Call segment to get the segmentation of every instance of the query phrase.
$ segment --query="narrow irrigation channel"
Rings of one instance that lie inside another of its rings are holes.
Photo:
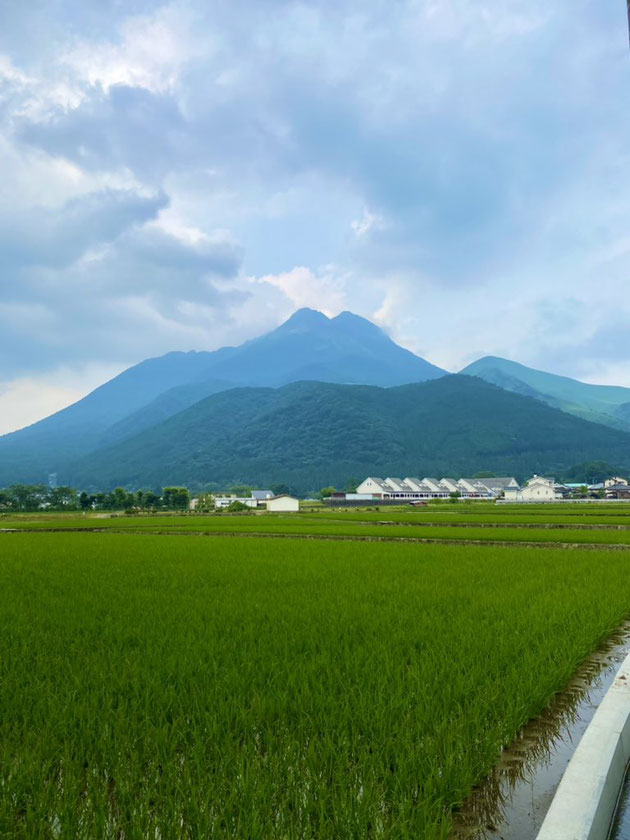
[[[493,771],[457,814],[452,840],[535,840],[565,770],[581,738],[613,680],[620,664],[630,652],[630,621],[626,621],[581,667],[563,693],[558,695],[540,717],[527,724],[512,744],[504,750]],[[630,814],[627,813],[624,833],[612,834],[618,840],[630,840]],[[630,812],[630,789],[626,791],[626,810]]]
[[[627,773],[624,783],[611,830],[609,836],[610,840],[630,840],[630,774]]]

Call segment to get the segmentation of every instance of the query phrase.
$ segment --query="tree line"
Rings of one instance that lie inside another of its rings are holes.
[[[132,510],[185,510],[189,508],[190,494],[186,487],[165,487],[160,494],[150,490],[140,490],[132,492],[120,487],[108,492],[87,493],[68,486],[51,487],[44,485],[33,485],[15,484],[0,490],[0,511],[16,511],[23,512],[47,510],[55,511]]]

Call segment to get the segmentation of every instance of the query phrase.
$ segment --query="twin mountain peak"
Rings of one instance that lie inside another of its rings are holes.
[[[486,356],[454,376],[400,346],[375,324],[348,311],[332,318],[308,308],[300,309],[273,331],[235,347],[225,347],[215,351],[174,352],[136,364],[69,407],[22,430],[0,437],[0,487],[13,482],[40,482],[55,471],[63,482],[104,489],[117,484],[138,488],[179,482],[193,487],[211,484],[284,482],[302,491],[381,471],[390,474],[461,474],[480,469],[514,472],[558,470],[582,460],[601,458],[625,467],[630,449],[630,389],[590,385],[532,369],[504,359]]]

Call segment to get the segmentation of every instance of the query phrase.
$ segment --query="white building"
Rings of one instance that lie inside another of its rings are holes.
[[[235,502],[239,502],[250,508],[256,508],[258,503],[256,499],[252,497],[241,497],[228,496],[224,497],[216,497],[214,500],[215,509],[223,509],[228,507]]]
[[[628,481],[624,478],[615,476],[616,477],[611,477],[604,480],[603,485],[604,489],[615,486],[622,485],[628,485]]]
[[[519,489],[519,485],[514,477],[487,477],[483,478],[463,478],[459,479],[458,484],[459,488],[472,496],[478,497],[482,496],[497,497],[504,493],[509,489]]]
[[[447,498],[456,492],[463,498],[481,499],[486,498],[494,499],[500,496],[509,488],[519,489],[518,481],[512,477],[473,479],[462,478],[457,480],[449,478],[438,479],[429,477],[421,478],[407,477],[403,480],[398,478],[380,478],[371,476],[365,479],[357,488],[357,493],[377,499],[399,499],[403,501],[411,501],[421,499]]]
[[[299,512],[299,499],[286,495],[280,495],[266,500],[266,504],[267,510],[273,512]]]
[[[563,497],[563,494],[556,489],[555,479],[534,475],[522,489],[509,487],[505,489],[505,501],[543,502],[554,501]]]
[[[442,486],[434,479],[423,479],[408,477],[404,479],[389,477],[385,479],[374,477],[367,477],[357,488],[357,494],[375,499],[399,499],[405,501],[443,497],[448,497],[450,492],[446,487]]]

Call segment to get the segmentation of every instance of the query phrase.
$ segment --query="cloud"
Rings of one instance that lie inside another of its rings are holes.
[[[91,248],[111,242],[131,226],[141,224],[156,217],[157,213],[168,203],[165,195],[145,196],[133,192],[108,190],[104,192],[86,195],[69,201],[61,208],[55,210],[39,207],[0,215],[0,249],[9,269],[33,265],[43,265],[56,268],[66,266]]]
[[[190,155],[194,148],[189,148],[185,120],[172,96],[143,88],[119,84],[105,89],[99,86],[74,109],[58,111],[47,121],[32,121],[26,115],[16,123],[16,135],[19,140],[50,155],[63,158],[84,169],[102,171],[128,169],[138,178],[154,182],[165,174],[179,155]]]
[[[92,86],[99,86],[106,90],[118,84],[160,93],[174,88],[182,68],[191,57],[190,33],[195,21],[188,8],[180,4],[166,4],[152,14],[133,15],[121,21],[114,40],[80,40],[59,58],[60,63],[70,69],[74,77]]]
[[[380,231],[386,229],[387,225],[383,217],[373,213],[364,208],[363,216],[359,219],[353,220],[351,224],[352,229],[357,237],[364,237],[375,231]]]
[[[86,252],[69,266],[25,267],[20,272],[20,284],[6,290],[7,301],[0,304],[0,378],[35,369],[51,368],[60,363],[70,364],[74,361],[124,363],[175,348],[207,348],[215,346],[214,327],[219,316],[225,320],[225,313],[249,292],[233,282],[240,263],[238,249],[229,241],[210,237],[196,244],[185,244],[157,228],[128,232],[99,249]]]
[[[31,424],[45,416],[59,410],[76,401],[99,385],[121,372],[121,366],[95,365],[85,367],[78,365],[71,368],[59,368],[42,375],[33,375],[0,383],[0,435]]]
[[[479,355],[493,352],[563,373],[605,378],[623,373],[624,343],[606,338],[627,323],[627,219],[630,212],[630,114],[625,106],[628,74],[626,10],[580,0],[487,0],[405,0],[394,4],[379,0],[260,0],[89,2],[36,0],[4,9],[0,41],[0,243],[6,268],[0,281],[0,378],[32,377],[73,364],[122,365],[165,350],[231,344],[274,326],[296,306],[308,305],[334,312],[344,307],[380,321],[395,338],[451,370]]]
[[[191,347],[213,345],[212,328],[217,316],[239,302],[249,292],[234,287],[242,259],[241,248],[225,230],[169,229],[158,216],[169,203],[164,193],[146,194],[129,190],[106,190],[73,198],[56,209],[38,206],[0,214],[0,246],[5,260],[0,303],[0,379],[13,382],[17,374],[25,374],[27,385],[34,371],[81,364],[124,364],[183,345]],[[13,383],[11,394],[26,393]]]
[[[276,275],[265,275],[254,280],[261,284],[266,284],[281,290],[291,303],[294,309],[306,307],[318,309],[330,316],[337,314],[345,308],[346,302],[344,284],[344,278],[337,273],[333,267],[326,268],[320,273],[316,274],[308,268],[302,266],[298,266],[287,272]]]

